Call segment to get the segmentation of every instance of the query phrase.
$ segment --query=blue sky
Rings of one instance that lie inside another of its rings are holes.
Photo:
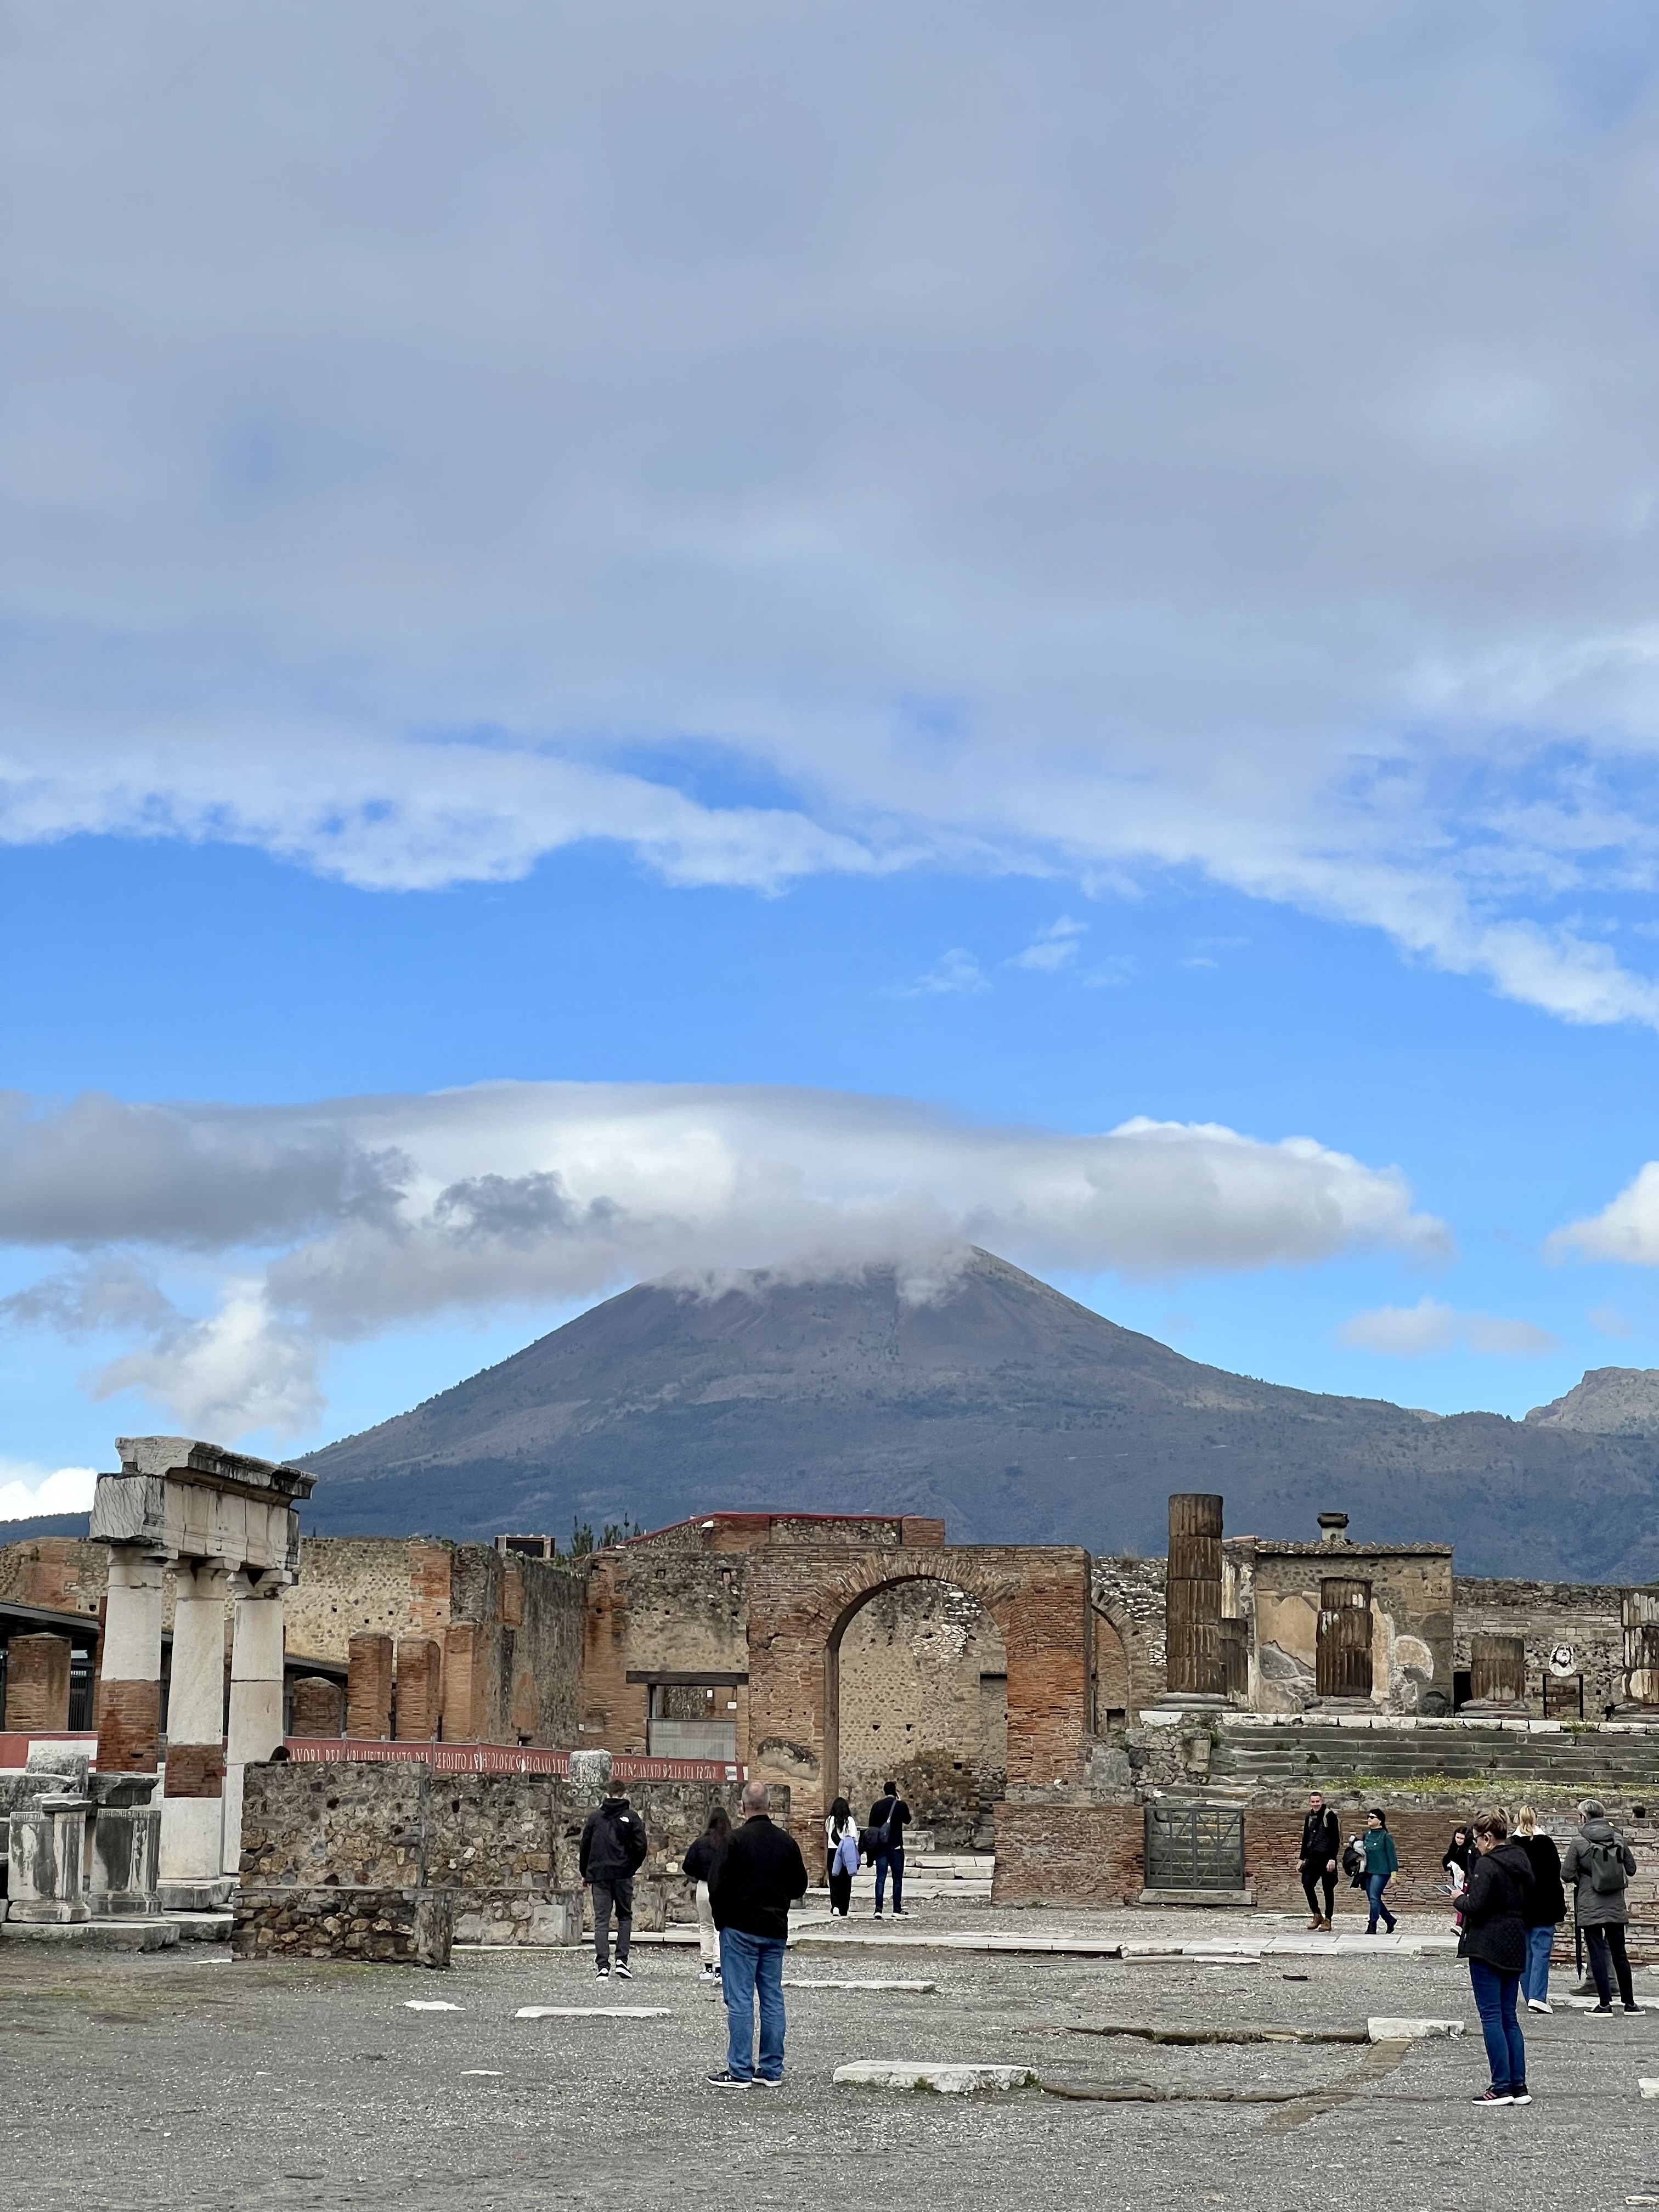
[[[1645,283],[1656,40],[1629,8],[1282,10],[1249,35],[1210,9],[851,16],[837,41],[742,8],[640,12],[649,45],[559,7],[417,19],[386,77],[386,10],[252,8],[215,26],[164,3],[142,37],[111,9],[104,68],[47,12],[22,18],[4,187],[33,211],[3,265],[19,344],[0,448],[0,1083],[16,1100],[0,1131],[0,1504],[161,1425],[292,1450],[400,1411],[642,1273],[915,1263],[974,1235],[1194,1358],[1308,1387],[1520,1413],[1601,1364],[1659,1364],[1656,1146],[1656,329]]]

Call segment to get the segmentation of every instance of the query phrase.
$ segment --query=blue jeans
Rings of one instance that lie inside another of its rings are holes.
[[[1376,1930],[1379,1913],[1387,1923],[1390,1933],[1397,1923],[1382,1900],[1383,1891],[1390,1877],[1385,1873],[1368,1875],[1365,1884],[1370,1911],[1368,1934]]]
[[[902,1912],[902,1891],[905,1855],[902,1848],[896,1848],[878,1856],[874,1862],[876,1876],[876,1909],[879,1911],[883,1907],[885,1887],[890,1867],[892,1877],[892,1902],[895,1913]]]
[[[1555,1934],[1553,1925],[1547,1924],[1528,1929],[1528,1961],[1522,1971],[1522,1994],[1524,1999],[1547,2002],[1550,1958]]]
[[[1527,2079],[1524,2041],[1516,2015],[1516,2001],[1521,1982],[1520,1973],[1502,1972],[1473,1958],[1468,1961],[1473,1992],[1480,2020],[1493,2088],[1503,2094],[1522,2087]]]
[[[749,2081],[757,2071],[765,2080],[780,2081],[783,2073],[786,2016],[781,1979],[786,1946],[781,1940],[757,1936],[730,1928],[720,1931],[722,1989],[728,2017],[728,2070],[740,2080]],[[752,2056],[757,1997],[759,2009],[759,2061],[757,2068]]]

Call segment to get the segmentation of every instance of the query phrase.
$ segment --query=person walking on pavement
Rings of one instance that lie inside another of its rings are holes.
[[[1577,1920],[1587,1942],[1598,2001],[1592,2012],[1605,2015],[1612,2013],[1610,1960],[1625,2013],[1638,2015],[1643,2009],[1635,2002],[1625,1933],[1629,1917],[1626,1885],[1637,1869],[1633,1853],[1607,1820],[1601,1802],[1591,1799],[1580,1805],[1580,1832],[1569,1844],[1561,1865],[1561,1881],[1575,1888]]]
[[[1397,1851],[1382,1810],[1374,1808],[1368,1814],[1368,1827],[1360,1839],[1364,1858],[1364,1876],[1369,1906],[1368,1936],[1376,1934],[1379,1913],[1386,1923],[1388,1932],[1392,1936],[1398,1922],[1382,1900],[1387,1884],[1399,1869]]]
[[[908,1804],[898,1796],[896,1781],[884,1782],[884,1795],[872,1808],[868,1832],[876,1876],[875,1917],[883,1917],[884,1890],[890,1869],[892,1876],[892,1909],[894,1917],[902,1917],[902,1893],[905,1857],[902,1832],[912,1818]]]
[[[787,1832],[775,1826],[768,1815],[768,1785],[752,1779],[745,1784],[741,1802],[742,1820],[714,1872],[710,1899],[720,1939],[721,1984],[727,2014],[728,2049],[726,2067],[707,2077],[712,2087],[776,2087],[783,2079],[786,2019],[782,1978],[789,1907],[807,1893],[807,1872],[799,1848]],[[759,2014],[759,2062],[753,2057],[757,2002]]]
[[[825,1821],[827,1878],[832,1917],[837,1914],[845,1919],[849,1915],[852,1883],[859,1862],[858,1838],[849,1803],[846,1797],[839,1795],[834,1801]]]
[[[1517,1811],[1514,1839],[1528,1860],[1534,1883],[1526,1913],[1528,1949],[1521,1992],[1529,2010],[1547,2014],[1553,2010],[1548,2000],[1549,1965],[1557,1925],[1565,1918],[1566,1906],[1561,1876],[1561,1859],[1553,1838],[1538,1829],[1533,1808],[1523,1804]]]
[[[1298,1863],[1300,1876],[1310,1912],[1310,1930],[1331,1929],[1339,1857],[1341,1845],[1338,1816],[1326,1807],[1322,1793],[1311,1792],[1301,1839]]]
[[[609,1953],[610,1923],[614,1908],[617,1922],[616,1973],[623,1979],[632,1979],[629,1964],[634,1873],[647,1855],[648,1844],[644,1825],[631,1810],[622,1782],[613,1779],[607,1786],[606,1798],[589,1816],[582,1831],[579,1849],[579,1872],[592,1895],[597,1978],[610,1979],[611,1972]]]
[[[701,1962],[700,1984],[711,1985],[720,1981],[719,1941],[710,1900],[710,1885],[714,1868],[724,1853],[731,1834],[731,1821],[723,1806],[712,1808],[704,1832],[690,1845],[683,1860],[683,1873],[695,1881]]]
[[[1516,2014],[1516,1998],[1528,1953],[1527,1922],[1533,1878],[1529,1856],[1508,1834],[1507,1822],[1500,1811],[1478,1816],[1472,1830],[1477,1854],[1462,1904],[1463,1926],[1458,1954],[1467,1959],[1491,2074],[1489,2087],[1470,2101],[1483,2108],[1528,2104],[1533,2100],[1527,2085],[1524,2040]]]

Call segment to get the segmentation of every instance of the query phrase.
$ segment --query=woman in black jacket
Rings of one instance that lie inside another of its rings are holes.
[[[1516,2015],[1516,2000],[1528,1950],[1526,1920],[1533,1887],[1531,1864],[1521,1847],[1510,1840],[1505,1816],[1497,1811],[1479,1816],[1472,1826],[1477,1856],[1462,1903],[1463,1929],[1458,1953],[1467,1960],[1492,2075],[1490,2087],[1471,2101],[1484,2107],[1531,2103],[1527,2086],[1524,2041]]]
[[[1521,1990],[1528,2008],[1547,2014],[1553,2010],[1548,2000],[1549,1963],[1557,1925],[1565,1918],[1566,1906],[1561,1875],[1561,1860],[1556,1843],[1549,1835],[1538,1830],[1533,1808],[1523,1805],[1517,1810],[1515,1840],[1527,1856],[1533,1874],[1533,1892],[1526,1911],[1528,1953]]]
[[[731,1822],[726,1809],[718,1804],[712,1808],[705,1831],[690,1848],[683,1859],[683,1873],[695,1881],[702,1967],[700,1983],[710,1984],[720,1982],[719,1938],[712,1912],[710,1883],[730,1841]]]

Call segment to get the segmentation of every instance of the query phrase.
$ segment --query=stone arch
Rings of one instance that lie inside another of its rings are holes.
[[[945,1573],[888,1583],[851,1609],[831,1632],[823,1784],[825,1796],[847,1795],[860,1819],[894,1777],[918,1826],[933,1832],[943,1850],[970,1849],[988,1825],[990,1806],[1002,1796],[1006,1782],[1007,1658],[1002,1634],[990,1609]]]
[[[792,1821],[805,1833],[827,1806],[826,1778],[839,1764],[836,1741],[840,1649],[848,1623],[880,1591],[912,1581],[945,1582],[977,1601],[996,1626],[1007,1657],[1008,1784],[1048,1785],[1081,1782],[1090,1727],[1090,1558],[1079,1547],[913,1546],[855,1550],[827,1546],[782,1547],[755,1554],[749,1592],[750,1762],[756,1775],[792,1785]]]
[[[1101,1732],[1115,1726],[1125,1725],[1136,1704],[1129,1650],[1124,1634],[1105,1610],[1097,1606],[1091,1608],[1094,1645],[1095,1697],[1095,1728]]]

